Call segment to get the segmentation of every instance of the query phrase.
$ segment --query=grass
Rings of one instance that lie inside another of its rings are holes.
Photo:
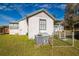
[[[53,47],[52,45],[52,47],[49,45],[41,46],[39,47],[36,45],[34,40],[29,40],[27,36],[23,36],[15,35],[11,36],[13,35],[0,35],[0,55],[5,56],[53,56],[51,55],[57,56],[62,55],[67,56],[71,56],[72,55],[77,56],[78,55],[79,57],[79,48],[78,50],[79,46],[79,40],[75,40],[75,47]],[[64,45],[71,45],[71,43],[67,42],[69,41],[65,42],[61,40],[54,39],[53,42],[54,45],[59,45],[57,46]]]
[[[79,43],[78,43],[79,41],[78,42],[77,41],[75,41],[75,44],[74,47],[71,46],[72,45],[71,42],[69,43],[69,42],[65,42],[64,41],[60,43],[61,45],[58,46],[67,46],[67,47],[55,47],[53,48],[53,55],[58,55],[58,56],[61,56],[62,55],[62,56],[79,56],[79,46],[78,45],[79,45]],[[57,53],[58,51],[59,53]],[[63,44],[63,45],[62,44]],[[71,46],[71,47],[70,47]]]
[[[50,49],[50,47],[46,46],[42,46],[39,48],[36,47],[34,40],[28,40],[27,36],[22,36],[14,35],[16,36],[4,35],[0,35],[0,55],[6,55],[4,56],[9,55],[16,56],[14,55],[20,56],[18,55],[22,56],[23,54],[23,56],[28,55],[28,56],[33,55],[50,55],[49,51]],[[44,52],[44,50],[45,50],[45,51]]]
[[[73,44],[72,40],[71,39],[63,40],[65,39],[60,40],[62,39],[53,39],[53,46],[72,46]]]

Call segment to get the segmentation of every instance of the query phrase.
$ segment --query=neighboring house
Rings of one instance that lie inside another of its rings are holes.
[[[59,24],[60,25],[56,25],[54,26],[54,30],[55,32],[62,31],[64,30],[64,26],[63,26]]]
[[[63,24],[64,20],[60,21],[56,21],[56,22],[54,26],[54,31],[56,32],[61,31],[61,33],[64,29],[64,25]]]
[[[0,26],[0,34],[8,34],[9,32],[9,26]]]
[[[9,25],[9,34],[16,35],[14,34],[22,35],[26,35],[27,33],[27,23],[26,18],[23,18],[22,20],[15,22],[10,22]]]
[[[27,16],[28,26],[28,36],[31,40],[31,38],[34,39],[35,37],[35,35],[37,35],[41,33],[48,33],[46,34],[50,35],[54,34],[54,22],[55,18],[45,10],[43,9],[39,10],[38,11],[31,14]]]

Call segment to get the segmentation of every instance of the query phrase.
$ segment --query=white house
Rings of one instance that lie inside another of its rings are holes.
[[[13,34],[25,35],[27,32],[28,34],[29,39],[34,39],[36,34],[37,35],[40,33],[48,33],[46,34],[50,35],[54,34],[54,22],[55,18],[45,10],[44,9],[40,9],[42,10],[39,10],[35,12],[34,12],[31,14],[27,15],[27,17],[26,17],[22,20],[18,22],[14,22],[9,24],[9,30],[10,32],[8,33]]]
[[[64,30],[64,26],[63,26],[59,24],[58,25],[54,25],[54,30],[55,32],[62,31]]]
[[[27,23],[26,18],[25,18],[21,20],[16,22],[10,22],[9,25],[9,34],[13,35],[17,34],[22,35],[26,35],[27,33]]]
[[[28,26],[28,36],[30,39],[34,39],[36,34],[37,35],[40,33],[46,33],[50,35],[54,34],[54,22],[55,18],[45,10],[44,9],[40,9],[42,10],[39,10],[27,16]]]
[[[54,27],[54,31],[55,33],[58,32],[63,32],[64,30],[64,20],[56,20]]]

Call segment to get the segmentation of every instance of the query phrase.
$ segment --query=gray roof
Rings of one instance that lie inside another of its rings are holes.
[[[12,21],[14,22],[10,22],[9,24],[14,24],[19,22],[16,21]]]

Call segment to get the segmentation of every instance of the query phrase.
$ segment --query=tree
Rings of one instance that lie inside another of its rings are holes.
[[[68,27],[70,28],[68,29],[72,29],[74,27],[72,27],[74,23],[75,23],[79,20],[79,16],[75,15],[75,9],[76,9],[78,4],[74,4],[70,3],[72,4],[67,4],[67,6],[65,12],[65,19],[64,17],[65,21],[65,28]]]

